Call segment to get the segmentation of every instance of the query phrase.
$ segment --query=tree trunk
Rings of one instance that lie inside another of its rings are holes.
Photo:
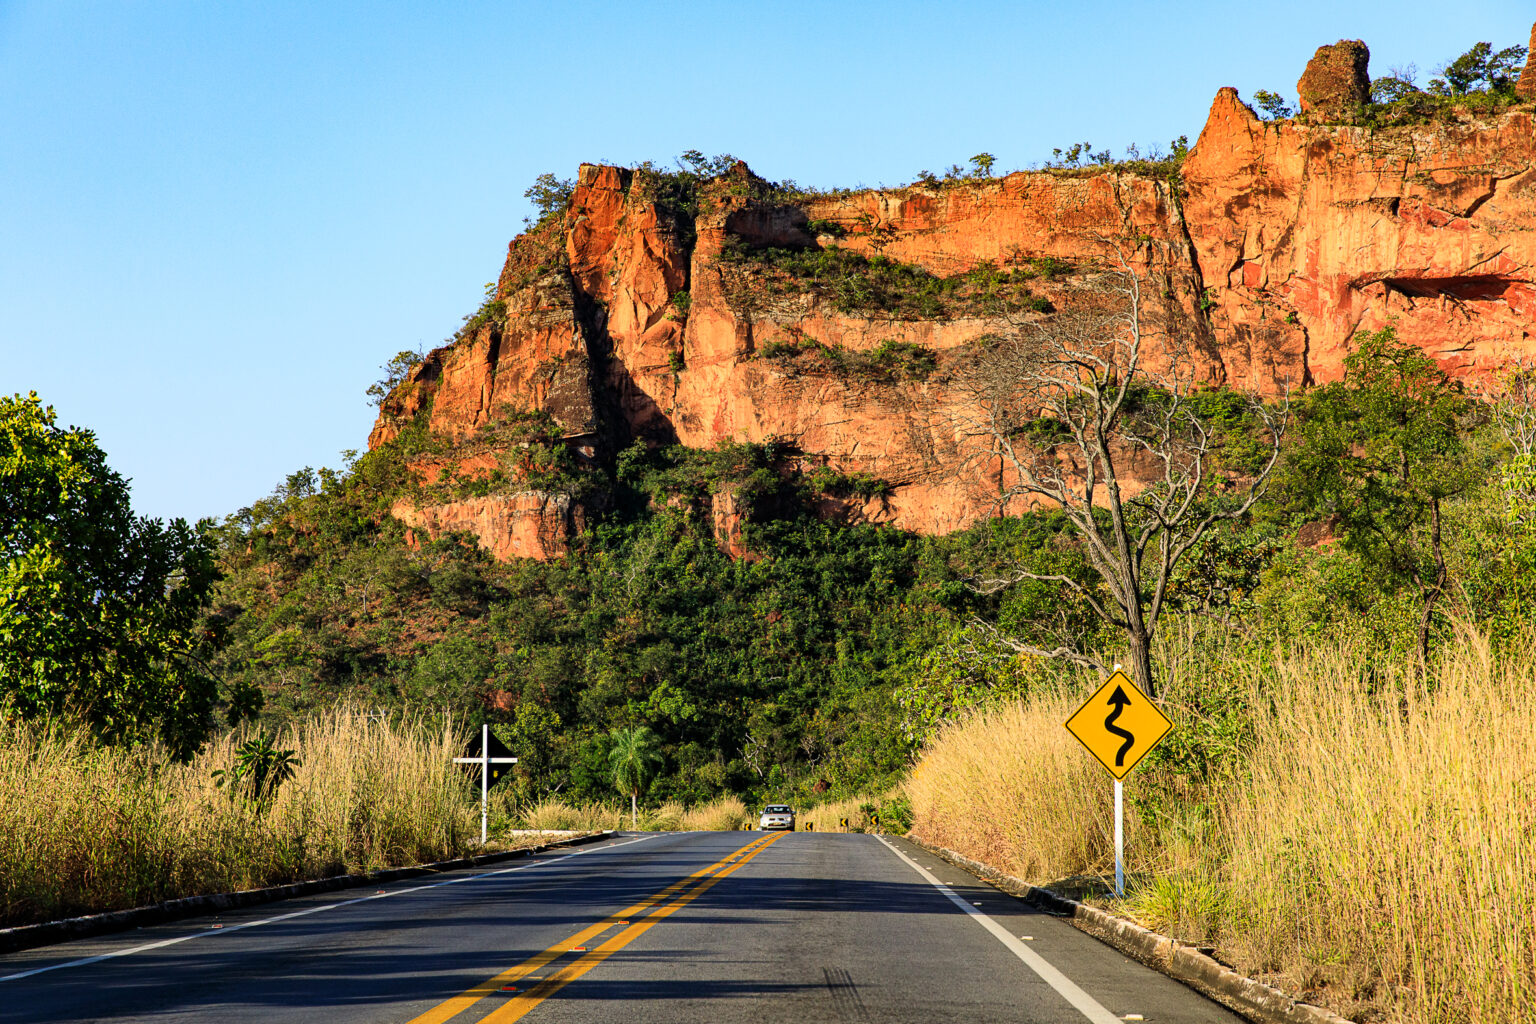
[[[632,830],[638,830],[637,817],[637,793],[632,790],[631,797],[632,823]]]
[[[1430,502],[1431,520],[1431,546],[1436,569],[1435,585],[1424,590],[1424,605],[1418,629],[1418,654],[1422,680],[1427,680],[1427,667],[1429,636],[1429,627],[1435,605],[1445,586],[1447,572],[1442,550],[1440,509],[1439,500],[1432,497]]]
[[[1153,679],[1150,652],[1151,641],[1144,630],[1131,629],[1127,631],[1129,643],[1128,659],[1130,663],[1131,674],[1134,682],[1151,699],[1157,699],[1157,690]]]

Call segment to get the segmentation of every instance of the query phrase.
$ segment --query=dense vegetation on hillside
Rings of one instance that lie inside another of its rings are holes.
[[[207,622],[143,664],[119,660],[120,693],[130,698],[172,678],[196,680],[198,707],[176,713],[175,741],[186,750],[221,718],[284,722],[344,699],[381,710],[444,711],[462,720],[490,720],[521,755],[519,797],[588,800],[611,794],[607,757],[612,729],[648,726],[661,737],[664,765],[645,797],[650,801],[874,791],[897,780],[931,729],[965,707],[995,703],[1052,681],[1059,666],[997,645],[998,635],[1111,652],[1120,641],[1065,584],[1042,581],[978,587],[1021,566],[1097,586],[1074,530],[1055,511],[998,519],[947,537],[922,537],[875,525],[838,525],[817,515],[829,496],[879,501],[884,481],[801,470],[785,445],[726,444],[710,452],[630,446],[606,470],[577,464],[538,418],[521,417],[494,429],[517,431],[542,487],[602,497],[590,528],[565,559],[496,564],[465,537],[415,537],[387,511],[398,495],[514,488],[507,480],[419,482],[406,461],[434,448],[423,418],[393,441],[331,470],[296,472],[271,496],[206,530],[200,549],[214,554],[221,580],[177,572],[182,605],[213,590]],[[1520,635],[1533,616],[1529,377],[1516,374],[1498,402],[1475,399],[1386,332],[1363,340],[1347,380],[1310,392],[1296,404],[1282,464],[1268,496],[1241,520],[1208,534],[1173,576],[1171,615],[1215,622],[1259,655],[1277,640],[1348,632],[1383,650],[1432,657],[1457,618],[1476,621],[1497,640]],[[42,689],[8,669],[10,707],[79,716],[108,738],[142,736],[84,690]],[[709,517],[710,495],[725,488],[747,512],[743,539],[753,556],[735,561],[722,551]],[[1212,735],[1187,734],[1161,754],[1203,773],[1229,725],[1218,694],[1207,719]],[[9,610],[30,585],[20,562],[5,580]],[[1204,398],[1207,417],[1227,409],[1219,393]],[[1234,439],[1232,465],[1247,457]]]
[[[221,723],[286,720],[344,698],[381,709],[426,708],[494,722],[521,754],[520,796],[591,799],[608,793],[607,748],[613,729],[649,726],[661,736],[665,763],[647,797],[656,800],[871,790],[898,778],[928,731],[958,709],[1023,692],[1054,676],[1054,664],[996,643],[1007,638],[1080,652],[1111,649],[1124,638],[1092,611],[1092,597],[1104,584],[1067,517],[1047,510],[936,538],[823,518],[828,499],[879,500],[891,486],[880,479],[797,469],[795,454],[774,443],[696,451],[631,447],[587,464],[574,458],[547,417],[510,414],[481,433],[526,455],[505,472],[421,480],[407,463],[445,451],[424,428],[430,405],[393,441],[330,470],[295,472],[272,494],[211,527],[132,521],[123,488],[91,441],[41,422],[36,400],[8,403],[0,469],[40,502],[0,501],[0,688],[15,715],[75,717],[107,740],[159,739],[185,757]],[[1426,663],[1458,615],[1502,637],[1517,636],[1531,615],[1530,438],[1424,365],[1409,410],[1380,381],[1403,371],[1404,350],[1379,337],[1349,380],[1300,399],[1280,468],[1259,505],[1204,535],[1170,578],[1168,614],[1218,621],[1257,650],[1282,639],[1348,629]],[[804,249],[728,248],[719,261],[764,294],[817,292],[839,308],[930,319],[984,312],[1055,314],[1037,289],[1070,268],[1042,260],[942,277],[884,258],[818,244]],[[497,565],[465,537],[416,537],[388,511],[400,495],[446,501],[533,485],[585,503],[591,525],[564,559]],[[1376,80],[1372,117],[1508,103],[1521,48],[1477,45],[1421,91],[1408,70]],[[732,158],[687,152],[674,171],[643,164],[632,181],[686,234],[716,192],[749,191],[760,200],[788,204],[811,193],[791,182],[763,183]],[[807,364],[889,381],[924,381],[938,366],[932,350],[893,342],[860,354],[803,338],[758,352],[786,372]],[[529,283],[560,268],[559,227],[574,184],[545,174],[528,193],[539,211],[525,266]],[[711,495],[726,488],[749,510],[743,541],[753,557],[734,561],[722,552],[709,517]],[[1257,423],[1233,420],[1216,467],[1240,476]],[[965,187],[994,174],[985,152],[942,175],[920,174],[923,187]],[[1188,144],[1179,139],[1169,155],[1129,152],[1121,170],[1175,177]],[[1058,153],[1045,169],[1068,175],[1115,163],[1083,142]],[[421,354],[401,353],[370,393],[383,401]],[[508,316],[492,294],[459,335]],[[1219,424],[1227,395],[1204,396],[1201,415]],[[1287,115],[1282,97],[1255,96],[1270,116]],[[24,457],[38,436],[56,449],[41,460]],[[806,229],[834,239],[841,227],[816,221]],[[1041,443],[1060,424],[1029,425]],[[1020,567],[1058,582],[1021,579]]]
[[[1118,641],[1065,587],[1047,582],[1020,583],[983,596],[974,583],[1017,564],[1093,583],[1074,534],[1056,512],[999,519],[948,537],[922,537],[874,525],[835,525],[816,516],[817,497],[840,490],[879,494],[879,482],[797,472],[783,445],[725,445],[708,452],[635,446],[619,454],[611,474],[567,466],[568,487],[606,490],[608,508],[565,559],[495,564],[463,537],[409,543],[406,529],[386,513],[393,496],[413,486],[403,462],[422,438],[412,432],[333,471],[295,473],[274,495],[233,516],[217,531],[223,578],[213,611],[229,640],[214,664],[227,681],[267,693],[266,717],[279,720],[345,696],[380,708],[427,707],[488,719],[519,752],[522,796],[591,799],[612,793],[606,766],[610,730],[648,725],[662,737],[665,765],[647,795],[651,801],[877,789],[898,778],[924,735],[958,709],[1021,694],[1055,675],[1054,663],[1011,653],[988,641],[991,631],[1108,649]],[[1432,656],[1456,616],[1475,618],[1498,636],[1515,636],[1529,619],[1535,541],[1524,514],[1529,456],[1515,451],[1491,411],[1386,333],[1367,339],[1347,381],[1311,392],[1300,404],[1273,490],[1244,520],[1210,534],[1174,575],[1174,615],[1216,622],[1256,652],[1284,638],[1350,632],[1387,651],[1416,652],[1422,628]],[[725,487],[750,510],[744,538],[754,557],[734,561],[722,552],[709,520],[709,494]],[[1208,752],[1194,735],[1166,752],[1202,771]],[[1402,399],[1404,373],[1416,373],[1418,391]]]
[[[727,446],[712,452],[630,450],[619,459],[616,508],[565,560],[497,565],[461,538],[408,547],[403,527],[383,513],[398,477],[399,444],[364,455],[342,473],[298,474],[275,495],[230,519],[221,533],[225,572],[217,612],[229,621],[230,644],[219,657],[224,672],[262,686],[271,695],[266,715],[281,717],[345,695],[388,707],[411,702],[489,718],[518,750],[528,797],[556,792],[583,800],[608,793],[606,745],[611,728],[647,724],[664,737],[667,765],[651,796],[694,801],[725,793],[809,788],[822,779],[842,790],[888,782],[906,765],[911,748],[892,693],[958,622],[965,602],[949,552],[975,539],[931,540],[873,526],[837,527],[811,513],[809,481],[780,478],[774,446]],[[733,561],[720,550],[699,499],[726,482],[762,511],[746,529],[756,559]]]

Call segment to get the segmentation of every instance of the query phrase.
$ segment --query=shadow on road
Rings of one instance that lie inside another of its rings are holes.
[[[194,1010],[205,1016],[242,1008],[241,1017],[266,1007],[285,1019],[301,1019],[300,1010],[410,1004],[444,999],[530,957],[618,909],[655,894],[699,869],[698,850],[649,851],[637,846],[633,859],[570,863],[567,870],[462,884],[371,902],[10,983],[0,986],[0,1020],[39,1022],[161,1017]],[[663,962],[674,966],[704,954],[696,949],[643,947],[689,921],[736,929],[799,915],[956,914],[955,906],[928,884],[841,877],[807,870],[813,857],[781,856],[725,878],[659,923],[642,943],[619,952],[614,959],[629,963]],[[808,984],[679,980],[675,969],[667,979],[612,983],[589,975],[570,991],[585,999],[676,1000],[763,996],[822,987]],[[980,883],[953,888],[963,899],[999,898],[996,889]],[[822,841],[872,843],[863,837],[816,837]],[[277,904],[250,918],[285,912],[291,905]],[[165,931],[182,935],[199,923],[188,922]],[[848,866],[843,857],[826,857],[820,864]],[[791,844],[780,843],[778,854],[794,854]]]

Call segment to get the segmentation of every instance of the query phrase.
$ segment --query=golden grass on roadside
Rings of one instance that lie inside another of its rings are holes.
[[[670,801],[655,808],[642,810],[639,817],[640,828],[649,831],[674,831],[687,830],[683,824],[686,808],[680,802]]]
[[[904,787],[913,807],[913,833],[932,843],[963,852],[1007,872],[1029,879],[1052,879],[1103,871],[1113,858],[1112,810],[1106,773],[1062,726],[1081,699],[1064,694],[1052,694],[978,714],[942,729],[929,746]]]
[[[867,831],[875,830],[866,808],[877,807],[890,797],[890,793],[875,795],[863,794],[856,796],[826,801],[797,808],[798,826],[803,829],[813,826],[817,832]],[[849,824],[846,830],[840,824],[844,818]]]
[[[730,831],[755,825],[755,817],[740,799],[733,797],[723,797],[706,804],[696,805],[682,813],[679,819],[679,827],[684,830],[713,831]]]
[[[0,919],[13,924],[144,904],[192,894],[240,889],[459,855],[473,836],[467,790],[451,763],[459,738],[420,721],[374,722],[339,708],[282,732],[275,745],[294,749],[301,765],[269,804],[234,798],[216,786],[212,771],[230,767],[244,734],[227,735],[213,742],[188,764],[171,763],[156,750],[98,747],[85,735],[53,726],[0,725]]]
[[[523,811],[521,816],[524,826],[531,829],[560,830],[614,830],[630,828],[629,809],[602,803],[571,804],[554,797],[529,806]]]
[[[758,812],[736,797],[726,796],[710,802],[689,807],[673,800],[639,812],[639,828],[648,831],[726,831],[755,828]],[[524,827],[542,829],[630,829],[630,814],[627,806],[601,803],[572,805],[554,798],[527,807],[517,816]],[[865,821],[860,806],[870,801],[868,797],[859,797],[800,810],[800,822],[814,821],[818,831],[836,831],[839,816],[848,816],[856,828]]]
[[[872,802],[870,798],[860,796],[828,801],[797,809],[798,827],[802,829],[810,827],[819,832],[837,832],[844,831],[840,823],[845,817],[849,822],[849,832],[865,825],[862,805]]]
[[[1268,977],[1348,1015],[1417,1024],[1536,1020],[1536,691],[1536,646],[1496,658],[1480,638],[1469,634],[1445,645],[1427,686],[1416,682],[1407,656],[1398,665],[1363,647],[1318,645],[1223,669],[1250,682],[1254,734],[1241,774],[1220,786],[1161,787],[1164,802],[1182,793],[1183,807],[1160,807],[1154,826],[1129,813],[1128,857],[1138,887],[1118,909],[1186,939],[1214,943],[1242,970]],[[1042,694],[1024,703],[974,716],[938,734],[908,782],[918,834],[1024,877],[1046,881],[1105,868],[1109,859],[1107,777],[1061,726],[1077,699]],[[1181,815],[1205,824],[1186,832],[1162,824]]]
[[[741,801],[733,797],[725,797],[689,808],[672,800],[657,807],[640,809],[639,829],[652,831],[736,830],[748,821],[749,813]],[[622,830],[631,828],[630,808],[618,804],[594,803],[573,805],[555,798],[527,806],[519,816],[525,827],[539,829]]]
[[[1253,777],[1228,810],[1225,830],[1230,845],[1222,937],[1252,965],[1281,964],[1303,986],[1325,981],[1372,1002],[1396,1004],[1405,1021],[1536,1020],[1536,712],[1536,661],[1530,648],[1496,661],[1480,638],[1468,634],[1444,650],[1429,691],[1423,687],[1372,689],[1370,664],[1337,650],[1280,661],[1273,713],[1261,720],[1253,761]]]

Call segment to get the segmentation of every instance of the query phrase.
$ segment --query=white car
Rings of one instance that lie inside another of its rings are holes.
[[[796,827],[796,819],[792,807],[788,805],[767,805],[760,816],[759,823],[759,828],[766,831],[777,830],[783,830],[794,831]]]

